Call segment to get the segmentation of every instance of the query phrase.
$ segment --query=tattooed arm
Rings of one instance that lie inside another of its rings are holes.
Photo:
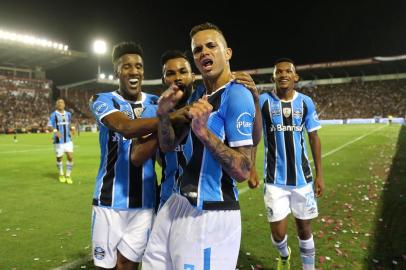
[[[239,182],[242,182],[249,178],[250,174],[251,166],[251,162],[250,158],[252,146],[242,146],[244,147],[231,148],[227,146],[208,130],[206,129],[207,134],[199,138],[205,146],[211,153],[215,159],[219,162],[224,170],[233,178]]]
[[[175,132],[173,124],[177,122],[182,123],[188,128],[189,124],[183,121],[188,110],[188,106],[183,108],[170,114],[169,115],[169,111],[173,109],[176,103],[182,96],[182,91],[178,91],[176,85],[172,86],[162,94],[159,100],[157,114],[159,119],[158,126],[158,138],[160,149],[164,152],[168,152],[173,150],[178,143],[179,139],[183,139],[186,133],[184,127],[179,130],[183,132]],[[182,121],[177,121],[178,118],[182,120]]]
[[[251,166],[251,150],[252,146],[246,146],[231,148],[227,146],[213,134],[208,130],[206,125],[209,116],[212,110],[212,106],[208,103],[206,99],[200,99],[198,102],[194,103],[192,107],[189,109],[189,113],[192,119],[192,129],[194,133],[204,145],[209,150],[213,156],[221,165],[228,175],[240,182],[242,182],[249,177]]]

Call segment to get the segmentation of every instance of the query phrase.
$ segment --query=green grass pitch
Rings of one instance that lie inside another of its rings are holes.
[[[377,125],[355,125],[325,126],[318,132],[322,142],[323,166],[327,192],[318,201],[320,216],[312,222],[316,249],[316,269],[406,269],[406,234],[404,229],[406,218],[406,128],[399,125]],[[12,135],[0,135],[0,270],[52,269],[69,264],[72,269],[94,269],[91,262],[86,260],[91,252],[90,234],[91,206],[94,182],[99,163],[98,135],[94,133],[82,133],[74,139],[75,148],[74,152],[73,185],[62,184],[57,181],[57,172],[50,134],[34,134],[18,135],[18,142],[14,143]],[[240,194],[243,230],[238,269],[275,269],[277,253],[270,242],[270,231],[262,198],[263,186],[255,190],[247,190],[247,183],[241,183]],[[301,269],[298,245],[294,221],[290,217],[288,242],[292,250],[292,269]],[[263,143],[258,148],[257,169],[262,177],[263,161]]]

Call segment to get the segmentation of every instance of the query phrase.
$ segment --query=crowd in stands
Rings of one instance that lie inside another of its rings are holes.
[[[51,95],[51,82],[47,80],[33,80],[8,77],[0,78],[0,132],[6,132],[10,133],[15,131],[22,132],[33,131],[31,132],[43,131],[47,125],[49,115],[53,107]]]
[[[406,80],[388,80],[382,81],[364,82],[358,81],[350,83],[329,85],[321,85],[310,87],[302,87],[301,92],[311,97],[316,104],[320,119],[339,119],[387,117],[390,115],[394,117],[406,117]]]
[[[320,119],[341,119],[386,117],[390,115],[394,117],[406,117],[406,79],[403,80],[394,80],[367,82],[357,81],[349,83],[326,85],[309,85],[302,87],[299,91],[309,96],[314,100]],[[54,110],[55,101],[51,97],[50,81],[37,81],[10,79],[0,79],[0,133],[16,129],[20,131],[45,131],[50,113]],[[90,97],[98,92],[97,90],[71,90],[60,90],[60,96],[64,98],[66,103],[66,109],[72,111],[74,118],[74,124],[79,124],[83,126],[95,126],[95,121],[89,109],[88,104]]]

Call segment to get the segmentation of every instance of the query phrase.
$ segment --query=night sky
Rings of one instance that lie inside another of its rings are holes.
[[[278,1],[272,0],[253,1],[144,1],[134,0],[130,2],[120,1],[15,1],[2,1],[0,5],[0,28],[15,31],[29,33],[68,44],[70,49],[91,52],[92,41],[97,38],[104,38],[111,46],[120,41],[129,40],[139,42],[144,48],[145,79],[155,79],[160,77],[160,55],[168,49],[190,50],[189,31],[194,25],[208,21],[218,25],[223,31],[233,52],[231,64],[233,70],[239,70],[272,66],[273,61],[280,57],[288,57],[294,59],[297,64],[303,64],[377,56],[386,56],[406,53],[406,1]],[[53,79],[56,85],[94,78],[97,71],[96,57],[92,53],[90,59],[48,71],[48,78]],[[102,71],[111,72],[110,53],[102,59]]]

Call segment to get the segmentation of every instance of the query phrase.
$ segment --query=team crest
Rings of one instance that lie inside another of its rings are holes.
[[[94,257],[99,260],[103,260],[105,257],[105,250],[101,247],[98,246],[94,248]]]
[[[144,109],[145,108],[139,107],[135,108],[133,110],[136,117],[137,118],[141,118],[142,113]]]
[[[283,114],[285,117],[286,118],[290,117],[292,111],[291,108],[283,108]]]

